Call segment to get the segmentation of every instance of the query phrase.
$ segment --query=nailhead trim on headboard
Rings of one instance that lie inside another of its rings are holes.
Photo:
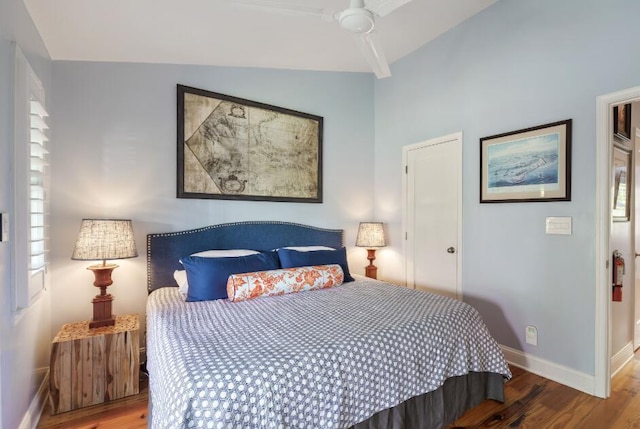
[[[223,228],[227,230],[237,228],[237,234],[229,233],[229,237],[231,241],[236,238],[244,240],[248,238],[242,235],[242,228],[245,226],[264,226],[267,228],[270,226],[279,225],[291,227],[290,233],[295,235],[295,245],[305,245],[309,244],[316,245],[320,244],[338,246],[344,246],[344,232],[340,229],[329,229],[289,222],[273,221],[248,221],[244,222],[238,222],[218,224],[189,230],[163,233],[153,233],[147,235],[147,287],[150,292],[160,287],[172,285],[171,279],[158,280],[169,284],[152,284],[152,279],[154,272],[157,274],[158,268],[152,267],[152,257],[167,258],[167,255],[152,255],[152,240],[158,238],[165,238],[176,237],[175,243],[182,245],[189,242],[186,236],[192,235],[195,238],[210,231]],[[316,235],[314,242],[306,242],[306,232],[311,233],[316,232],[327,233],[322,235],[323,239],[330,241],[330,243],[319,242]],[[176,264],[179,257],[184,256],[184,255],[172,255],[171,261],[164,261],[168,263]],[[234,248],[232,242],[225,243],[223,248]],[[256,237],[256,244],[260,242],[261,237]],[[279,247],[290,245],[283,243]],[[256,248],[256,250],[268,250],[266,249],[260,249]],[[167,271],[167,266],[162,268]],[[163,277],[168,275],[164,272]]]

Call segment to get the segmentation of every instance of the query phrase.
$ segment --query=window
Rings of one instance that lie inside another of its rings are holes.
[[[15,301],[15,308],[18,312],[27,307],[37,299],[45,287],[48,249],[48,214],[49,210],[48,197],[49,171],[47,146],[48,142],[47,133],[49,128],[47,124],[48,115],[45,109],[45,97],[43,85],[20,50],[16,45],[15,139],[14,146],[14,192],[13,233],[12,237],[14,253],[13,258],[13,282]]]

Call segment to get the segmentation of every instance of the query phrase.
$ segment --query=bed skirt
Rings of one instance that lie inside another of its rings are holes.
[[[351,427],[351,429],[440,429],[451,423],[460,417],[467,411],[487,399],[491,399],[504,402],[504,376],[496,373],[482,373],[472,372],[465,376],[460,376],[447,379],[443,386],[434,391],[411,398],[394,407],[380,411],[368,419]]]
[[[411,398],[394,407],[380,411],[368,419],[353,426],[349,429],[440,429],[451,423],[464,414],[464,413],[487,399],[491,399],[504,402],[504,387],[505,379],[503,375],[494,373],[479,373],[473,372],[463,376],[454,377],[445,381],[443,386],[434,391]],[[152,400],[150,395],[148,406],[148,428],[151,429]]]

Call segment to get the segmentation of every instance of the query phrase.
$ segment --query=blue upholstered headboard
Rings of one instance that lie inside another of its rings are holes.
[[[179,259],[196,252],[215,249],[248,249],[260,251],[265,251],[287,246],[297,246],[320,245],[336,248],[343,247],[343,230],[317,228],[310,226],[292,223],[264,221],[254,221],[222,224],[184,231],[165,233],[147,234],[147,256],[148,288],[149,292],[165,286],[177,286],[173,277],[173,272],[178,269],[182,269]]]

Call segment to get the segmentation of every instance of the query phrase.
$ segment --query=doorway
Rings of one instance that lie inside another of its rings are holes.
[[[610,268],[612,250],[611,246],[612,208],[612,166],[613,146],[610,139],[613,134],[613,123],[612,116],[613,106],[632,102],[640,100],[640,87],[632,88],[598,97],[596,102],[596,250],[595,327],[595,362],[594,395],[605,398],[610,395],[611,367],[611,334],[612,330],[611,307],[611,273]]]
[[[462,300],[461,278],[462,208],[462,132],[446,136],[403,147],[403,167],[405,171],[403,179],[403,227],[406,232],[404,243],[406,287],[429,291]]]

